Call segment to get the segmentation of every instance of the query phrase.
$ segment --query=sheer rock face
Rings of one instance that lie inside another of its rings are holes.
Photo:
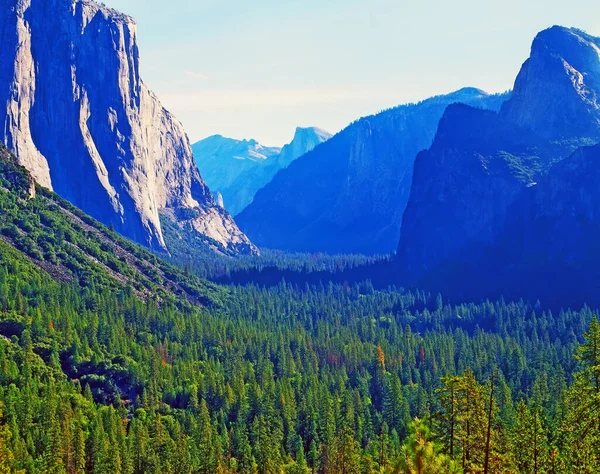
[[[431,98],[419,103],[397,107],[373,116],[360,119],[277,174],[272,181],[257,193],[252,203],[235,218],[241,228],[259,245],[293,251],[380,254],[393,252],[397,248],[402,217],[409,196],[414,162],[417,153],[431,145],[441,116],[448,105],[457,102],[498,110],[506,95],[491,96],[476,88],[466,88],[447,95]]]
[[[540,33],[533,42],[531,56],[524,64],[517,78],[512,95],[497,114],[460,106],[449,107],[440,123],[433,145],[417,156],[410,198],[403,220],[398,256],[399,267],[414,282],[433,285],[444,291],[465,291],[455,286],[472,287],[481,285],[484,295],[492,287],[496,289],[515,280],[516,276],[499,276],[503,269],[520,268],[521,274],[526,273],[523,263],[536,253],[535,239],[542,239],[532,221],[546,214],[552,215],[551,221],[557,224],[569,221],[568,213],[589,216],[594,213],[585,207],[590,200],[582,194],[578,199],[575,190],[582,175],[568,170],[583,167],[584,159],[569,157],[580,147],[597,143],[600,139],[600,105],[598,98],[600,79],[599,40],[577,30],[555,27]],[[560,242],[551,237],[540,240],[546,242],[544,254],[548,260],[553,253],[568,258],[568,253]],[[498,277],[485,287],[486,271]],[[584,152],[589,165],[593,152]],[[523,208],[531,209],[523,214]]]
[[[165,109],[140,78],[136,26],[132,18],[88,0],[8,0],[0,8],[0,120],[3,125],[2,139],[41,184],[52,189],[104,223],[111,224],[127,237],[154,248],[165,248],[158,214],[180,208],[197,209],[199,216],[210,214],[217,204],[194,163],[188,139],[181,124]],[[251,248],[249,241],[237,228],[229,216],[225,214],[218,224],[214,219],[210,226],[226,249]],[[197,227],[204,228],[209,224],[199,222]]]
[[[515,260],[524,263],[567,265],[598,268],[600,260],[600,248],[597,238],[600,227],[600,188],[598,184],[600,177],[600,145],[578,148],[569,158],[558,163],[534,186],[528,188],[511,214],[506,227],[504,246],[515,255]]]

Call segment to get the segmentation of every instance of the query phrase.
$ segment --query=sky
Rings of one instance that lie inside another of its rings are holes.
[[[532,40],[537,32],[555,24],[578,27],[600,37],[600,1],[589,0],[332,0],[104,0],[106,4],[136,18],[140,48],[142,77],[163,103],[184,125],[192,143],[215,133],[237,138],[254,138],[265,145],[280,146],[290,141],[297,126],[317,126],[334,133],[361,117],[397,105],[471,86],[495,93],[511,89],[522,62],[527,58]]]

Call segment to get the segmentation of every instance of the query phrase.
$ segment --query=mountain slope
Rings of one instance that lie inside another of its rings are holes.
[[[135,20],[89,0],[10,0],[0,5],[0,54],[3,59],[0,65],[0,122],[4,124],[0,138],[18,157],[40,184],[54,191],[106,224],[111,224],[125,236],[153,248],[166,248],[159,216],[164,212],[171,215],[184,209],[194,211],[195,228],[216,240],[225,251],[251,251],[252,246],[228,215],[218,207],[194,163],[188,139],[181,124],[166,110],[142,81],[139,74],[139,54]]]
[[[25,254],[34,264],[60,282],[114,291],[129,287],[140,297],[152,297],[158,300],[171,299],[178,294],[192,303],[206,303],[212,291],[210,286],[199,280],[184,276],[181,271],[165,263],[153,254],[132,243],[87,215],[56,194],[36,184],[32,176],[4,146],[0,144],[0,214],[2,218],[0,225],[0,240]]]
[[[591,197],[584,171],[587,166],[582,159],[568,158],[575,150],[600,141],[600,104],[599,100],[600,58],[596,40],[578,30],[554,27],[540,33],[533,42],[531,54],[518,76],[512,95],[497,114],[458,106],[449,107],[440,123],[433,145],[417,156],[410,199],[404,217],[398,253],[398,263],[402,272],[411,282],[435,286],[455,295],[478,297],[503,288],[513,296],[519,291],[513,283],[518,280],[523,284],[520,295],[547,297],[560,287],[545,278],[535,291],[524,275],[531,276],[542,269],[551,270],[554,255],[560,255],[552,274],[570,259],[571,251],[594,261],[595,253],[579,232],[575,221],[570,214],[593,216],[585,207]],[[545,237],[536,230],[548,209],[554,209],[546,230],[554,234]],[[588,151],[579,150],[575,156],[586,156],[593,161],[593,148]],[[573,225],[573,236],[568,225],[560,232],[551,226],[562,223]],[[581,185],[581,199],[576,199],[576,188]],[[580,167],[579,173],[567,170]],[[567,251],[573,244],[579,249]],[[575,243],[580,238],[582,247]]]
[[[288,166],[295,160],[331,137],[329,133],[315,127],[302,128],[298,126],[292,141],[281,149],[274,147],[265,147],[259,144],[254,140],[235,140],[217,135],[198,142],[192,146],[193,152],[199,167],[210,189],[221,194],[226,208],[235,216],[251,203],[257,191],[270,182],[278,171]]]
[[[259,246],[296,251],[375,254],[392,252],[397,247],[402,217],[409,194],[414,160],[417,153],[431,144],[440,118],[448,104],[460,102],[497,110],[506,97],[489,95],[477,89],[468,88],[450,94],[429,99],[417,104],[402,106],[357,121],[312,152],[304,156],[276,175],[272,182],[258,192],[252,204],[235,218],[237,223]]]

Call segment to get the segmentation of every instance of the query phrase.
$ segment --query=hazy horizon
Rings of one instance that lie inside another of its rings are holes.
[[[242,139],[255,139],[264,145],[280,146],[290,141],[297,126],[317,126],[334,134],[356,119],[390,107],[471,86],[493,93],[511,89],[518,70],[528,55],[531,43],[537,32],[555,24],[578,27],[594,35],[600,34],[600,17],[591,13],[598,8],[595,2],[587,0],[574,4],[535,0],[525,5],[516,0],[485,2],[462,0],[448,4],[442,1],[404,5],[392,0],[357,1],[334,0],[324,3],[316,0],[292,1],[259,0],[251,5],[239,0],[229,2],[180,0],[171,3],[168,12],[159,0],[108,0],[108,5],[136,18],[140,45],[142,77],[163,103],[183,123],[192,142],[216,134]]]

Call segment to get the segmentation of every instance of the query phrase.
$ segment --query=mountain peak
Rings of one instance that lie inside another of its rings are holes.
[[[292,142],[284,146],[278,158],[278,167],[281,169],[285,168],[291,164],[296,159],[310,151],[320,144],[330,139],[332,135],[324,130],[317,127],[297,127]]]
[[[541,44],[552,45],[552,50],[557,50],[559,49],[570,41],[575,41],[582,42],[585,44],[593,44],[598,46],[600,42],[600,38],[595,37],[580,29],[571,27],[567,27],[559,25],[555,25],[539,32],[535,38],[532,45],[533,50]]]
[[[312,126],[310,127],[297,127],[295,131],[294,137],[292,142],[306,138],[315,139],[320,142],[325,141],[332,137],[332,134],[322,129],[317,127]]]
[[[486,97],[490,95],[485,91],[481,89],[474,87],[464,87],[460,89],[453,92],[448,95],[452,98],[456,97],[457,100],[461,100],[473,98],[478,97]]]
[[[511,99],[506,102],[502,111],[508,119],[544,138],[553,137],[569,138],[576,137],[600,137],[600,40],[578,29],[554,26],[539,33],[533,41],[529,59],[524,63],[516,80]]]

